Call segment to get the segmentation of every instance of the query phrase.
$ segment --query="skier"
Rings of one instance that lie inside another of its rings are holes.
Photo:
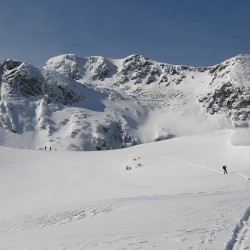
[[[46,152],[47,146],[45,146],[44,150],[45,149]]]
[[[227,166],[225,165],[222,167],[224,171],[224,174],[228,174],[227,171]]]
[[[50,152],[52,149],[52,147],[50,147]]]

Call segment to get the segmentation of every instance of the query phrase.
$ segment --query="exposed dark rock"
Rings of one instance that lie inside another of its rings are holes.
[[[231,83],[232,82],[228,82],[223,84],[222,83],[221,87],[216,88],[214,92],[209,93],[205,96],[199,99],[199,101],[203,103],[203,105],[210,114],[213,114],[222,110],[222,109],[227,113],[228,117],[232,116],[232,113],[239,115],[241,120],[246,120],[248,117],[249,112],[250,114],[250,105],[249,90],[242,86],[236,86]]]
[[[214,74],[215,72],[219,72],[226,68],[228,66],[226,65],[218,64],[220,65],[217,65],[211,68],[209,71],[210,74]]]
[[[21,63],[17,61],[10,60],[6,60],[3,65],[4,70],[2,79],[3,83],[3,87],[9,95],[16,95],[20,94],[26,97],[31,96],[46,96],[48,104],[52,100],[60,102],[64,104],[70,104],[70,105],[83,99],[83,96],[75,93],[71,90],[65,85],[56,81],[52,82],[50,77],[45,76],[36,68],[31,65],[25,63]],[[57,80],[63,77],[62,76],[58,77],[54,76]]]
[[[86,68],[92,72],[92,79],[95,80],[99,80],[103,81],[106,78],[111,77],[114,70],[114,65],[113,65],[106,59],[102,57],[89,57],[86,64]]]
[[[36,96],[41,95],[43,94],[43,90],[44,78],[38,69],[30,65],[16,61],[10,60],[6,60],[3,65],[4,70],[2,80],[5,87],[8,93],[16,95],[16,94],[20,93],[25,96]]]
[[[22,63],[22,62],[15,60],[11,59],[7,59],[3,64],[4,71],[5,70],[13,70],[15,68],[19,67]]]
[[[118,72],[118,76],[122,79],[123,79],[122,83],[129,81],[129,80],[133,80],[137,83],[140,83],[142,79],[145,79],[149,73],[149,72],[153,71],[152,61],[151,63],[148,58],[138,55],[134,55],[125,59],[123,63],[123,68]]]
[[[137,139],[133,136],[125,131],[122,126],[119,122],[114,122],[110,121],[110,123],[105,125],[99,124],[96,131],[96,135],[97,136],[93,137],[92,143],[94,149],[99,151],[102,150],[106,150],[118,148],[122,148],[135,145],[138,144],[138,139]],[[113,146],[116,145],[115,147]]]

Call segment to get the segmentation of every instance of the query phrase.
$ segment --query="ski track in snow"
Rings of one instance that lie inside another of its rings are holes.
[[[54,247],[45,248],[36,248],[39,249],[52,249],[56,250],[65,249],[112,250],[118,250],[152,249],[150,248],[165,250],[164,246],[170,245],[176,247],[168,248],[182,250],[187,249],[194,250],[217,249],[212,247],[218,242],[218,237],[231,225],[232,211],[237,210],[242,210],[244,204],[230,200],[229,203],[221,203],[221,207],[217,208],[213,205],[208,208],[192,194],[183,194],[172,196],[158,196],[130,198],[106,201],[101,201],[105,203],[85,206],[83,205],[77,209],[71,208],[54,211],[50,208],[46,211],[42,211],[37,214],[12,218],[10,220],[0,221],[0,232],[9,235],[14,235],[18,232],[26,231],[32,233],[37,232],[39,235],[39,230],[50,228],[54,230],[58,229],[63,231],[65,225],[82,221],[100,216],[102,222],[102,217],[117,210],[128,211],[133,213],[139,211],[137,206],[141,208],[142,201],[146,206],[146,213],[140,219],[146,229],[130,230],[124,232],[123,230],[105,232],[92,238],[80,238],[76,241],[65,241]],[[234,233],[225,250],[245,250],[250,248],[244,248],[249,230],[249,226],[250,206],[240,221],[240,225],[235,228]],[[157,219],[150,222],[150,206],[154,204],[154,199],[158,202],[164,201],[165,212],[160,208],[156,215]],[[172,229],[170,223],[174,223],[182,218],[182,226]],[[204,198],[213,200],[211,194],[200,193],[200,199]],[[190,198],[194,198],[194,202],[198,201],[196,210],[189,209],[193,207],[192,202],[187,202]],[[230,199],[230,193],[219,194],[220,195],[225,195],[225,201]],[[204,215],[204,221],[197,224],[197,218],[201,219]],[[183,198],[187,201],[176,206]],[[151,232],[148,227],[153,227]],[[27,249],[37,249],[32,247]],[[149,222],[145,221],[146,217]],[[12,249],[18,249],[17,247]]]
[[[245,243],[250,239],[248,239],[250,231],[250,207],[248,207],[242,218],[235,228],[231,239],[227,244],[225,250],[245,250],[250,249],[250,245],[246,246]],[[200,165],[187,161],[172,157],[166,156],[156,156],[153,158],[159,158],[168,159],[184,163],[192,166],[201,168],[206,170],[215,172],[221,174],[225,174],[221,171],[220,171]],[[208,237],[206,237],[202,236],[200,240],[194,249],[195,249],[199,250],[204,243],[208,243],[213,241],[214,238],[216,233],[224,229],[223,224],[221,227],[216,229],[211,232],[210,233]],[[231,172],[231,174],[236,174],[242,177],[247,180],[249,180],[249,177],[241,173],[237,172]]]
[[[16,218],[12,220],[3,220],[0,224],[3,228],[0,228],[0,232],[17,232],[27,230],[31,230],[35,228],[40,228],[50,226],[59,225],[72,222],[77,220],[81,220],[90,217],[102,215],[110,212],[113,210],[119,209],[120,207],[116,205],[107,205],[103,207],[95,207],[65,211],[63,211],[56,213],[46,213],[39,216],[23,216]]]
[[[204,169],[211,171],[216,172],[220,174],[224,174],[222,173],[224,172],[216,170],[211,168],[205,167],[201,165],[196,164],[183,160],[176,158],[165,156],[157,156],[154,158],[164,158],[177,161],[188,164],[189,165],[190,165]],[[248,180],[249,178],[245,175],[241,173],[235,172],[231,172],[232,174],[236,174]]]
[[[196,164],[183,160],[176,158],[165,156],[155,156],[158,158],[163,158],[177,161],[188,164],[189,165],[190,165],[204,169],[215,172],[222,174],[222,172],[211,168],[205,167],[201,165]]]
[[[240,221],[236,226],[233,232],[231,240],[227,243],[225,250],[243,250],[250,249],[250,245],[247,246],[246,243],[249,239],[250,227],[250,205],[242,217]]]
[[[166,156],[153,156],[153,158],[164,159],[168,159],[180,162],[196,167],[201,168],[206,170],[215,172],[221,174],[225,174],[221,171],[220,171],[207,167],[197,164],[184,160],[177,158]],[[232,172],[229,174],[236,174],[242,177],[247,180],[249,180],[249,177],[241,173],[237,172]],[[114,154],[113,152],[113,155],[121,155],[119,154]],[[132,155],[131,156],[132,158]]]

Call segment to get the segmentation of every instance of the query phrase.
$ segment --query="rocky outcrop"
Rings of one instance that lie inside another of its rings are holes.
[[[16,95],[20,93],[24,96],[36,96],[44,94],[43,88],[44,82],[44,78],[40,71],[34,67],[25,63],[9,59],[3,63],[3,75],[2,80],[3,84],[2,86],[9,95]]]
[[[236,126],[245,126],[248,124],[246,123],[250,118],[250,93],[249,89],[243,86],[236,86],[229,82],[227,82],[216,88],[215,90],[198,99],[203,105],[207,112],[211,114],[220,113],[225,112],[228,117],[232,119],[233,124]]]
[[[141,83],[143,79],[149,78],[150,76],[153,81],[153,75],[157,73],[158,73],[157,69],[153,68],[153,64],[146,58],[140,55],[133,55],[124,59],[121,70],[118,73],[119,83],[125,83],[129,81],[133,81],[134,84]]]
[[[8,59],[3,63],[2,67],[3,71],[2,82],[2,92],[10,96],[23,95],[24,97],[35,96],[46,97],[48,101],[55,101],[70,105],[84,99],[83,95],[80,95],[68,87],[72,80],[68,79],[64,79],[63,76],[50,72],[43,72],[31,65],[14,60]]]
[[[95,150],[105,150],[112,149],[123,148],[136,145],[139,143],[138,139],[130,133],[128,133],[121,123],[114,121],[110,121],[109,124],[99,124],[96,128],[95,135],[92,140],[93,146]]]
[[[93,80],[98,80],[102,81],[106,79],[107,78],[111,77],[115,70],[115,66],[111,64],[108,60],[102,57],[89,57],[86,63],[86,67],[90,73],[92,81]]]
[[[210,86],[209,90],[201,97],[198,99],[209,114],[224,114],[231,120],[234,127],[247,127],[250,125],[249,120],[250,122],[250,57],[246,55],[240,55],[235,57],[213,67],[209,67],[209,73],[212,79],[209,84]]]

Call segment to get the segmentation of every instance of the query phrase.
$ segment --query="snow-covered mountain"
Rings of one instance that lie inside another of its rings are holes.
[[[162,140],[178,136],[207,132],[228,128],[249,127],[250,111],[250,55],[239,55],[217,65],[209,67],[192,67],[159,63],[140,55],[132,55],[122,59],[109,59],[101,57],[81,57],[69,54],[55,57],[48,60],[42,69],[11,59],[6,60],[1,66],[0,72],[1,78],[0,121],[0,144],[12,147],[40,149],[46,145],[58,150],[98,150],[120,148],[147,142]]]
[[[50,59],[42,69],[14,60],[7,60],[1,65],[0,138],[0,250],[57,250],[66,249],[75,250],[84,249],[89,250],[182,249],[207,250],[222,249],[229,250],[250,249],[250,226],[249,185],[250,179],[249,156],[249,113],[250,57],[241,55],[211,67],[199,68],[158,63],[139,55],[130,56],[124,59],[114,60],[97,57],[83,58],[72,55],[64,55]],[[127,147],[128,148],[98,152],[69,152],[61,150],[100,150]],[[222,165],[227,165],[228,174],[223,174]],[[36,150],[46,147],[52,147],[52,151]],[[144,142],[161,141],[156,143]]]

